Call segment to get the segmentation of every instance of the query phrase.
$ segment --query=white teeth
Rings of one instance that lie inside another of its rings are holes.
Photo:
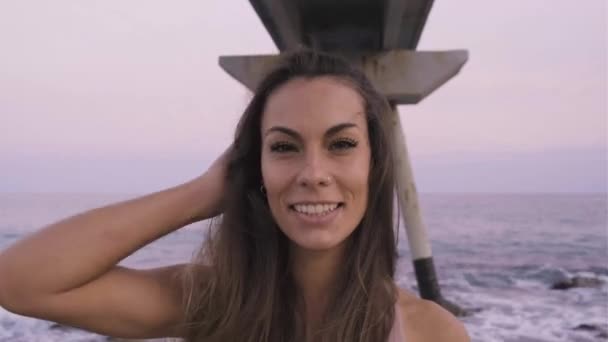
[[[324,215],[334,210],[338,207],[338,204],[298,204],[293,206],[296,211],[302,213],[309,215]]]

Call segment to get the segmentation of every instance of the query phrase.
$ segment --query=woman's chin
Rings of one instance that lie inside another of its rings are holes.
[[[326,232],[312,232],[304,236],[300,236],[304,234],[294,234],[289,237],[293,245],[297,247],[305,250],[314,251],[324,251],[331,250],[341,245],[344,240],[335,236],[332,236]]]

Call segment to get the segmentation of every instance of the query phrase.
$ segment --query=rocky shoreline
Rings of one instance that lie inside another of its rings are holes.
[[[597,288],[601,287],[604,283],[604,281],[596,277],[574,276],[574,277],[567,279],[555,282],[551,287],[552,290],[566,290],[574,288]]]

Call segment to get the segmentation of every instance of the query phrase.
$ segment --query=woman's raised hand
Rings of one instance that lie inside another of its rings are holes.
[[[196,219],[199,220],[210,218],[218,215],[223,212],[224,198],[226,187],[226,175],[231,147],[229,147],[214,161],[205,173],[191,181],[188,185],[194,187],[200,193],[202,204],[199,214],[197,214]]]

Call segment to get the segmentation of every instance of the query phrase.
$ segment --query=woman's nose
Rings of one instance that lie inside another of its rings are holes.
[[[299,173],[298,178],[298,184],[302,186],[308,187],[321,186],[329,186],[332,182],[332,178],[327,167],[326,161],[324,161],[322,156],[317,153],[307,153],[304,166]]]

